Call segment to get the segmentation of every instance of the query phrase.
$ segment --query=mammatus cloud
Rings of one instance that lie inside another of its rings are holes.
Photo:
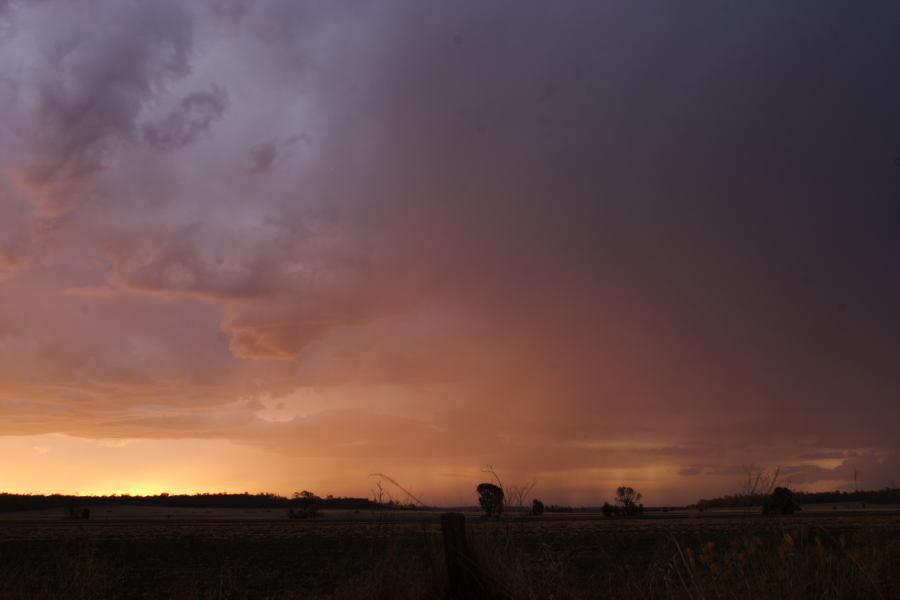
[[[336,468],[345,460],[440,485],[422,473],[452,473],[492,462],[518,477],[557,482],[573,496],[629,475],[676,497],[680,486],[721,491],[748,463],[782,464],[800,486],[847,483],[846,463],[877,461],[860,469],[878,487],[896,466],[897,354],[899,285],[894,273],[896,206],[896,110],[900,89],[882,75],[895,70],[897,8],[878,2],[863,14],[846,14],[829,1],[799,16],[775,1],[734,8],[668,4],[495,2],[423,8],[416,1],[322,6],[277,0],[187,3],[96,0],[74,3],[50,1],[0,3],[0,120],[0,411],[5,434],[65,433],[92,438],[226,439],[298,459],[313,457]]]

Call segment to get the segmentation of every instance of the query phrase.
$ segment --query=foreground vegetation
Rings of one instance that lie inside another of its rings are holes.
[[[283,511],[142,509],[95,509],[90,521],[67,520],[61,512],[0,520],[0,589],[4,598],[445,598],[448,586],[437,512],[326,511],[317,519],[289,521]],[[773,518],[706,513],[671,514],[631,519],[605,519],[600,515],[568,514],[506,517],[499,521],[474,514],[467,515],[469,539],[477,559],[484,598],[900,598],[900,513],[879,511],[851,513],[841,511]]]

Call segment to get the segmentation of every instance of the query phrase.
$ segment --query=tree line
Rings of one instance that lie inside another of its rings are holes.
[[[818,492],[795,492],[795,497],[800,504],[840,504],[849,503],[872,504],[895,504],[900,503],[900,488],[886,488],[879,490],[836,491]],[[709,499],[703,499],[685,508],[691,508],[701,510],[716,508],[728,508],[752,506],[757,507],[762,507],[769,494],[763,493],[757,494],[731,494]]]
[[[8,512],[60,508],[66,508],[74,505],[109,506],[144,506],[194,508],[283,508],[300,507],[311,500],[308,496],[301,497],[302,492],[290,498],[270,493],[243,493],[160,494],[143,496],[126,494],[97,496],[79,496],[58,494],[42,495],[0,493],[0,512]],[[316,507],[323,509],[347,509],[366,510],[390,508],[405,508],[398,505],[388,504],[381,504],[366,498],[342,497],[328,496],[321,498],[306,491],[315,498]]]

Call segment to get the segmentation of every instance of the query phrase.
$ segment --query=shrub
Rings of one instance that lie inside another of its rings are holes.
[[[298,507],[296,511],[292,508],[289,511],[289,518],[310,518],[318,516],[319,506],[322,499],[312,492],[304,491],[294,494],[294,499]]]
[[[479,496],[479,504],[485,512],[487,517],[495,516],[499,519],[502,513],[504,501],[504,494],[502,488],[492,483],[482,483],[477,486],[476,490]]]
[[[762,504],[762,515],[789,515],[801,509],[800,505],[796,498],[794,493],[789,489],[784,487],[776,487],[764,500]]]

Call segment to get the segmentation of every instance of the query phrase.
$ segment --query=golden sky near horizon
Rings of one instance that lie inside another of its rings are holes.
[[[370,495],[373,471],[387,473],[431,503],[471,503],[484,466],[493,464],[508,485],[536,481],[535,495],[553,503],[600,504],[622,483],[642,490],[648,504],[677,504],[740,489],[749,466],[776,467],[799,489],[883,487],[900,481],[896,423],[900,422],[900,235],[900,155],[899,8],[879,1],[862,11],[835,0],[797,10],[773,0],[745,5],[610,1],[421,3],[408,0],[338,3],[288,1],[0,0],[0,491],[88,493],[234,491]]]

